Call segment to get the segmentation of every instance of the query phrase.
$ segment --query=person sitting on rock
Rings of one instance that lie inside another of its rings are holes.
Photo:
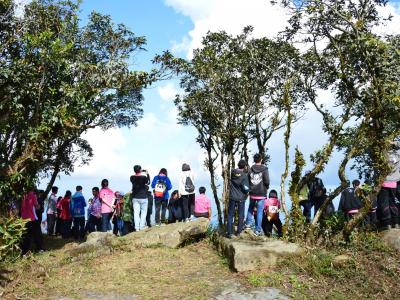
[[[264,213],[262,223],[262,227],[264,232],[266,236],[270,237],[272,234],[273,225],[277,226],[276,227],[278,236],[281,237],[282,235],[282,225],[281,221],[279,217],[280,201],[278,198],[278,194],[276,190],[270,190],[268,197],[264,202]]]
[[[350,220],[352,217],[358,213],[360,208],[362,207],[362,203],[360,199],[357,195],[357,189],[359,189],[360,185],[360,181],[356,179],[352,183],[352,187],[349,187],[344,190],[341,194],[338,210],[342,212],[346,216],[346,220]]]
[[[210,219],[211,217],[211,202],[209,198],[205,195],[206,190],[207,189],[203,186],[199,188],[199,195],[195,198],[195,202],[194,215],[197,218],[202,217]]]
[[[179,198],[179,194],[178,190],[174,190],[176,191],[173,191],[169,200],[168,207],[169,212],[168,223],[173,223],[182,221],[183,217],[182,208],[182,200]]]

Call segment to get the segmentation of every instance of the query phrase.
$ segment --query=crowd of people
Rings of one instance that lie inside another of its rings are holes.
[[[130,178],[132,189],[126,193],[119,191],[114,192],[110,187],[107,179],[102,179],[100,188],[96,186],[92,188],[92,196],[87,202],[83,194],[83,186],[76,186],[74,194],[67,190],[63,196],[58,196],[58,187],[53,186],[50,195],[46,201],[41,198],[42,192],[30,191],[23,196],[21,208],[21,217],[28,220],[26,226],[27,230],[23,238],[21,246],[23,255],[29,251],[31,242],[35,243],[36,251],[43,251],[41,220],[42,214],[45,210],[48,236],[59,235],[63,238],[74,238],[79,241],[84,238],[86,234],[95,231],[100,231],[104,232],[111,231],[116,235],[122,236],[130,232],[143,230],[153,225],[158,226],[178,222],[188,222],[199,217],[212,218],[211,203],[206,195],[206,188],[202,186],[198,189],[198,195],[195,194],[194,176],[189,164],[183,164],[177,190],[174,190],[166,169],[162,168],[151,182],[149,174],[138,165],[134,165],[134,173]],[[150,221],[155,206],[155,224]]]
[[[261,154],[254,154],[254,165],[249,168],[246,161],[240,160],[236,169],[232,171],[230,183],[230,192],[228,206],[227,237],[231,238],[234,233],[237,237],[247,227],[253,227],[255,235],[264,235],[271,236],[274,225],[278,236],[282,236],[282,223],[279,217],[279,212],[281,204],[276,189],[268,192],[270,183],[268,169],[262,162]],[[399,228],[400,192],[400,156],[398,152],[392,152],[389,159],[392,170],[383,183],[379,193],[369,209],[367,217],[363,220],[363,224],[379,230],[389,230],[393,228]],[[300,205],[306,222],[311,222],[312,209],[314,206],[314,217],[328,196],[326,188],[320,178],[316,177],[303,186],[299,194]],[[352,185],[344,190],[341,194],[338,211],[343,214],[347,221],[351,219],[358,214],[363,206],[358,190],[361,186],[361,182],[357,179],[352,181]],[[336,211],[332,201],[325,209],[323,216],[331,215]],[[236,232],[233,225],[234,216],[238,218]],[[245,204],[249,197],[249,201],[246,219],[245,218]]]
[[[155,226],[182,221],[187,222],[197,217],[211,218],[211,203],[207,196],[205,187],[200,187],[196,197],[193,172],[188,164],[183,164],[178,189],[172,192],[172,184],[166,169],[162,168],[151,181],[149,174],[138,165],[134,165],[134,174],[130,178],[132,189],[125,194],[119,191],[113,192],[109,187],[108,179],[101,180],[101,187],[92,187],[92,197],[87,202],[82,193],[83,187],[77,186],[74,194],[67,190],[63,198],[58,196],[58,188],[53,185],[51,194],[47,201],[47,235],[60,235],[65,238],[83,239],[86,233],[97,231],[110,231],[121,236],[133,231],[139,231],[152,226],[150,218],[153,213],[153,206],[155,206]],[[276,190],[269,190],[270,182],[267,166],[262,163],[262,155],[254,154],[254,163],[250,168],[245,160],[239,160],[237,168],[232,170],[230,181],[230,189],[227,211],[227,229],[226,236],[231,239],[233,235],[240,235],[244,228],[252,228],[255,234],[271,236],[274,228],[278,237],[282,237],[282,224],[279,214],[281,204]],[[364,223],[371,224],[382,230],[388,230],[392,228],[399,228],[400,174],[400,158],[392,163],[393,171],[386,179]],[[40,223],[44,205],[38,199],[37,192],[31,191],[24,195],[21,208],[21,217],[30,221],[26,224],[27,230],[22,243],[22,250],[25,254],[30,248],[31,239],[35,242],[37,250],[42,250]],[[311,211],[314,206],[314,216],[328,196],[322,180],[317,177],[303,186],[298,196],[306,222],[311,222]],[[354,180],[351,186],[342,192],[338,209],[348,220],[358,214],[363,204],[357,193],[361,185],[360,180]],[[329,215],[335,212],[335,207],[331,202],[323,213]],[[245,205],[249,197],[247,214],[245,219]],[[236,216],[237,226],[233,225]]]

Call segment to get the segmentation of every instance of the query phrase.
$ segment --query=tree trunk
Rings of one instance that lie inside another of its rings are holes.
[[[227,219],[227,215],[229,196],[230,174],[232,157],[233,157],[232,153],[229,153],[226,160],[225,164],[223,167],[223,193],[222,197],[224,208],[224,223],[226,226]]]
[[[218,199],[217,186],[215,180],[215,170],[214,163],[217,158],[217,157],[213,158],[212,155],[212,150],[211,145],[207,147],[207,154],[208,156],[207,161],[207,165],[206,163],[210,176],[211,187],[213,194],[214,200],[217,208],[219,225],[222,226],[223,224],[221,206],[219,198]]]
[[[56,179],[60,171],[60,164],[57,164],[54,168],[54,170],[50,179],[49,183],[48,183],[45,191],[44,192],[44,198],[46,199],[51,190],[52,186],[53,186]]]

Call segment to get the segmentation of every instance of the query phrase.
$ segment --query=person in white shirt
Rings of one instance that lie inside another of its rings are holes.
[[[182,172],[179,181],[179,194],[182,200],[183,210],[183,218],[186,222],[190,218],[194,218],[193,214],[194,214],[195,197],[195,193],[194,176],[189,165],[185,163],[182,166]]]

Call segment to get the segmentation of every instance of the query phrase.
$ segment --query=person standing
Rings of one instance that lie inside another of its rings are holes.
[[[352,185],[352,187],[349,187],[344,190],[341,194],[338,210],[343,212],[343,213],[348,221],[349,220],[355,215],[360,211],[358,210],[362,207],[362,203],[361,201],[357,195],[356,192],[360,185],[360,181],[358,180],[353,180]]]
[[[62,236],[64,239],[69,237],[70,235],[72,220],[71,212],[70,211],[71,191],[67,190],[64,197],[63,197],[59,203],[61,211],[60,215],[60,219],[62,223],[61,228],[61,232]]]
[[[51,194],[48,200],[47,207],[47,232],[48,236],[55,235],[55,226],[57,214],[57,198],[58,188],[57,186],[53,186],[51,190]]]
[[[124,230],[123,225],[124,227],[124,222],[122,218],[123,209],[124,201],[124,194],[121,192],[117,191],[116,193],[115,191],[115,204],[114,202],[115,209],[112,217],[113,229],[113,234],[117,236],[119,232],[120,236],[124,235]]]
[[[262,158],[260,154],[254,154],[254,165],[251,167],[249,176],[250,182],[250,201],[246,221],[246,226],[250,227],[253,218],[253,212],[256,207],[257,211],[256,220],[255,233],[257,235],[262,235],[262,220],[263,216],[264,202],[266,198],[270,182],[269,177],[268,169],[262,162]]]
[[[389,175],[385,179],[383,183],[380,191],[377,197],[377,210],[376,212],[380,227],[380,230],[389,230],[392,228],[399,228],[399,212],[396,203],[396,198],[397,182],[400,181],[400,143],[397,142],[392,145],[393,149],[389,153],[388,158],[388,162],[391,169]]]
[[[108,232],[106,231],[111,230],[111,226],[110,221],[113,213],[114,193],[109,187],[109,183],[107,179],[103,179],[101,182],[101,187],[102,187],[99,194],[101,201],[102,205],[101,209],[102,217],[102,231],[104,232]]]
[[[146,217],[146,225],[149,227],[151,227],[151,216],[153,211],[154,201],[153,194],[149,190],[147,191],[148,207]]]
[[[166,219],[165,218],[166,212],[169,196],[169,192],[172,188],[171,182],[167,174],[168,174],[166,169],[162,168],[157,176],[154,177],[150,187],[153,189],[154,197],[155,209],[155,220],[156,226],[162,225],[160,223],[165,223]],[[160,217],[160,210],[161,212],[161,220]]]
[[[140,165],[135,165],[134,170],[135,174],[130,177],[130,180],[132,184],[132,198],[134,214],[134,222],[136,231],[142,230],[146,228],[146,220],[148,201],[147,196],[148,186],[150,182],[149,176],[144,169],[142,173],[142,169]]]
[[[185,221],[189,221],[189,219],[193,219],[195,200],[195,193],[194,176],[189,165],[185,163],[182,166],[182,171],[179,182],[179,193],[182,200],[183,210],[183,217]]]
[[[243,229],[244,218],[245,210],[245,202],[247,198],[249,190],[249,178],[247,173],[245,169],[247,164],[245,160],[240,160],[237,169],[232,170],[231,174],[230,183],[230,190],[228,206],[227,234],[228,239],[232,237],[233,229],[233,220],[235,215],[235,210],[237,209],[238,220],[238,224],[236,232],[236,235],[240,235]]]
[[[36,251],[40,252],[43,251],[41,233],[40,223],[37,216],[36,211],[41,208],[38,202],[36,192],[32,191],[23,195],[21,207],[21,218],[28,221],[25,226],[27,231],[23,234],[21,245],[22,255],[25,255],[30,249],[31,240],[33,240],[36,247]]]
[[[82,193],[82,186],[76,186],[76,191],[72,197],[71,200],[71,214],[73,218],[73,231],[75,240],[79,239],[83,239],[84,235],[85,219],[85,212],[86,202],[84,197]]]
[[[124,225],[123,235],[125,235],[129,233],[134,231],[133,220],[133,209],[132,198],[132,194],[133,193],[129,192],[124,195],[123,204],[122,214],[122,218]]]
[[[92,189],[92,193],[93,197],[92,200],[89,205],[88,210],[89,217],[88,220],[88,232],[90,233],[96,231],[102,231],[102,212],[101,214],[102,205],[101,200],[99,194],[99,188],[97,187],[93,187]]]

